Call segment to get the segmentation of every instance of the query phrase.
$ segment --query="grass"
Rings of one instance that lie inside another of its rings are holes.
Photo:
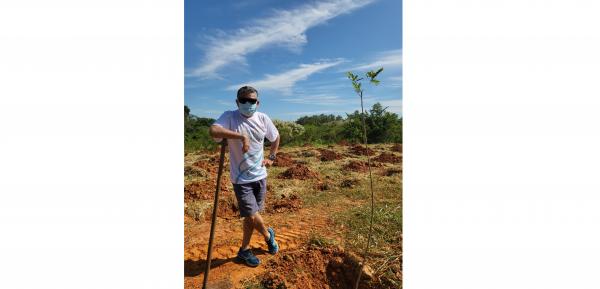
[[[308,241],[308,245],[311,247],[320,248],[324,248],[333,246],[337,244],[336,240],[330,239],[329,239],[317,233],[312,232],[309,237]]]
[[[384,251],[380,253],[386,253],[391,244],[397,243],[400,239],[400,235],[402,232],[402,213],[401,206],[397,203],[379,203],[375,205],[373,224],[372,245],[371,252]],[[367,237],[370,221],[370,204],[366,203],[360,206],[338,213],[334,215],[334,221],[348,229],[345,232],[346,245],[357,251],[361,252],[367,241]]]
[[[401,271],[402,253],[402,210],[399,202],[380,202],[375,205],[372,237],[367,264],[371,266],[379,277],[386,282],[395,286],[402,286],[402,280],[397,277],[396,272]],[[370,219],[370,204],[366,203],[361,206],[344,211],[334,215],[334,221],[338,224],[346,227],[344,235],[345,247],[350,250],[362,253],[367,242]]]
[[[304,206],[310,207],[314,207],[319,205],[320,204],[330,203],[337,199],[337,195],[329,191],[316,191],[309,194],[306,194],[302,196],[302,201],[303,199]]]
[[[199,221],[203,219],[205,213],[208,208],[212,207],[212,205],[210,201],[192,201],[186,204],[185,210],[185,214],[191,217],[197,221]]]
[[[241,284],[242,288],[247,289],[267,289],[266,287],[262,285],[260,281],[254,276],[246,279],[241,282]]]

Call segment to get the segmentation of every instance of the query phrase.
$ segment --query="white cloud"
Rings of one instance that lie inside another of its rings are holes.
[[[340,113],[340,111],[332,110],[316,110],[312,111],[296,112],[290,112],[285,114],[299,116],[305,116],[319,114],[336,114],[336,115]]]
[[[297,104],[304,104],[325,105],[337,105],[342,104],[346,101],[344,99],[336,95],[320,94],[313,94],[311,95],[295,95],[294,98],[287,98],[281,99],[282,101]]]
[[[230,101],[228,101],[220,99],[216,100],[217,103],[224,106],[234,106],[236,105],[235,100],[235,96],[232,96]]]
[[[319,62],[312,64],[302,64],[297,68],[275,75],[267,74],[265,78],[260,80],[251,81],[247,83],[234,85],[227,87],[228,90],[236,90],[245,85],[249,85],[255,87],[259,92],[262,90],[276,90],[281,92],[286,95],[292,94],[292,89],[296,82],[307,79],[312,74],[339,64],[343,62],[343,59],[331,62]]]
[[[384,108],[388,106],[387,111],[399,114],[400,115],[402,115],[402,99],[397,99],[393,100],[383,100],[379,101]]]
[[[307,41],[305,31],[312,27],[322,24],[335,17],[352,11],[370,3],[375,0],[331,0],[323,2],[304,5],[291,10],[278,10],[270,17],[256,20],[247,27],[239,29],[232,33],[220,35],[213,38],[206,49],[204,60],[201,65],[190,71],[189,75],[204,78],[218,78],[217,71],[227,65],[237,63],[246,64],[246,55],[270,45],[280,45],[297,52]]]
[[[392,77],[388,77],[384,83],[383,81],[384,85],[385,85],[389,87],[393,87],[395,88],[402,87],[402,76],[390,76]]]
[[[360,65],[347,69],[352,71],[359,70],[370,70],[375,69],[380,67],[384,67],[384,72],[389,69],[400,68],[402,65],[402,49],[396,50],[390,50],[379,53],[370,63]]]

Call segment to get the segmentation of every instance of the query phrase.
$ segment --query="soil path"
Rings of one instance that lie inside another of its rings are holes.
[[[261,259],[261,265],[254,268],[236,262],[235,258],[241,242],[242,234],[241,219],[226,220],[218,218],[212,255],[211,270],[208,283],[214,285],[210,288],[240,288],[241,283],[246,279],[264,272],[264,265],[269,260],[274,257],[267,252],[267,247],[261,235],[255,231],[252,237],[250,245],[254,253]],[[297,212],[265,215],[262,216],[268,226],[274,227],[276,234],[276,239],[280,248],[280,253],[296,249],[306,242],[312,232],[317,232],[321,235],[336,239],[341,242],[341,238],[333,233],[331,222],[326,214],[320,214],[311,209],[302,209]],[[205,269],[209,234],[210,234],[210,222],[197,222],[186,218],[185,247],[185,288],[201,288]]]

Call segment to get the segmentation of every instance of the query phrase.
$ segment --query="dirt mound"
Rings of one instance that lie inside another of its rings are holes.
[[[214,199],[214,195],[210,195],[212,196],[207,196],[201,200],[187,200],[184,205],[184,214],[197,221],[203,220],[210,220],[212,215],[212,211]],[[234,196],[228,192],[223,192],[219,197],[219,203],[218,207],[217,216],[221,218],[230,219],[238,216],[238,210],[237,203]]]
[[[342,289],[354,287],[360,268],[358,263],[359,259],[353,255],[344,253],[340,248],[311,248],[304,250],[300,250],[278,254],[276,258],[269,260],[265,266],[266,272],[259,277],[261,284],[266,288],[323,288]],[[379,287],[369,267],[366,265],[361,278],[360,288],[385,288]]]
[[[321,181],[315,184],[315,189],[321,191],[325,191],[334,189],[334,184],[328,181],[321,182]]]
[[[344,166],[345,171],[346,170],[348,170],[356,172],[367,172],[368,170],[368,164],[365,162],[359,161],[355,161],[353,160]]]
[[[349,141],[344,140],[340,140],[337,144],[343,146],[349,146],[352,144],[348,142]]]
[[[194,182],[189,184],[184,187],[184,201],[197,200],[208,200],[214,198],[214,192],[216,188],[216,179],[210,179],[200,182]],[[230,192],[230,183],[223,177],[221,180],[221,192]]]
[[[399,157],[391,153],[384,153],[386,152],[382,153],[377,157],[373,160],[379,162],[392,163],[396,163],[402,161],[402,157]]]
[[[196,167],[202,169],[207,172],[211,175],[215,175],[216,176],[218,169],[218,159],[217,162],[211,161],[213,162],[208,162],[203,160],[199,160],[192,164]]]
[[[346,188],[351,188],[355,186],[359,183],[359,181],[354,179],[344,179],[340,184],[341,187]]]
[[[282,275],[273,273],[274,272],[268,272],[268,273],[263,276],[265,277],[262,277],[261,285],[265,288],[270,289],[287,289],[289,285],[286,283],[285,279]]]
[[[294,164],[295,164],[295,160],[293,160],[290,154],[286,153],[278,153],[273,165],[277,167],[288,167]]]
[[[390,148],[391,151],[398,152],[402,152],[402,144],[396,144]]]
[[[239,218],[239,210],[237,206],[237,203],[230,198],[226,198],[222,199],[220,197],[217,212],[217,216],[221,218],[228,219]],[[212,217],[212,203],[209,208],[206,209],[203,215],[206,221],[210,221]]]
[[[329,150],[321,149],[320,151],[319,149],[320,155],[320,160],[323,161],[331,161],[340,159],[344,158],[339,154],[331,150]]]
[[[312,147],[314,146],[310,143],[306,143],[301,146],[303,147]]]
[[[350,148],[350,152],[355,155],[360,156],[366,155],[368,152],[368,155],[374,155],[374,151],[371,149],[369,149],[360,145],[355,145]]]
[[[208,200],[213,196],[214,192],[212,194],[210,191],[205,185],[204,182],[195,182],[189,184],[185,186],[184,191],[184,197],[185,201],[201,199],[199,200]]]
[[[282,195],[279,199],[272,201],[267,201],[267,205],[266,212],[271,213],[276,213],[291,212],[299,210],[302,206],[302,200],[296,195],[293,194],[288,196]]]
[[[397,174],[401,174],[402,173],[402,169],[392,168],[383,171],[382,175],[387,176],[392,176]]]
[[[307,167],[304,165],[300,164],[296,164],[285,171],[278,176],[278,178],[283,179],[297,179],[304,180],[312,178],[317,178],[318,174],[317,173],[312,171]]]

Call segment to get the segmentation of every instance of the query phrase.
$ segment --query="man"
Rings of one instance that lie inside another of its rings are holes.
[[[249,245],[253,230],[256,229],[264,238],[270,254],[276,254],[278,250],[274,229],[266,227],[259,213],[264,207],[266,188],[267,167],[275,160],[280,140],[278,131],[271,120],[266,114],[256,111],[260,103],[256,89],[249,86],[245,86],[238,89],[236,102],[238,110],[224,112],[209,129],[210,134],[217,142],[226,137],[228,142],[230,157],[230,174],[240,213],[243,218],[243,240],[237,255],[237,259],[253,267],[259,266],[260,261],[251,251]],[[272,142],[269,158],[264,159],[263,154],[263,145],[265,137]]]

